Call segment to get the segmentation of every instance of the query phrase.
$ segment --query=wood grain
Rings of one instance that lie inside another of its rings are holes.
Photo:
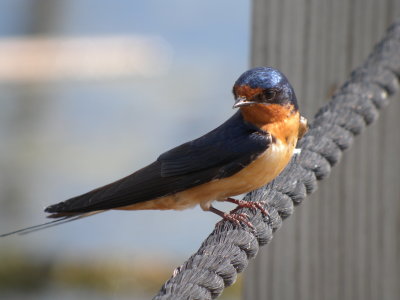
[[[243,299],[250,300],[257,299],[333,299],[398,299],[400,291],[400,162],[398,158],[400,151],[400,101],[399,97],[391,100],[390,106],[382,111],[380,119],[359,136],[349,151],[345,152],[339,165],[334,168],[330,177],[319,184],[319,190],[297,207],[293,216],[286,220],[272,242],[261,250],[256,260],[251,262],[245,274],[244,294]],[[353,1],[341,0],[332,1],[326,0],[253,0],[253,13],[252,66],[267,66],[276,67],[286,74],[295,89],[302,114],[311,120],[319,107],[328,101],[335,88],[345,81],[351,70],[363,62],[376,42],[382,38],[386,28],[400,13],[400,0],[357,0]]]

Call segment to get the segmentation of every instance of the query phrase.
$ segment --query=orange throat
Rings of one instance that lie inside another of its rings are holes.
[[[241,108],[241,112],[245,121],[253,124],[264,131],[269,132],[272,136],[281,140],[287,143],[296,141],[299,133],[299,129],[300,113],[291,105],[284,106],[277,104],[271,104],[267,105],[259,104],[254,104],[256,105],[246,106]]]
[[[288,118],[297,113],[293,105],[288,105],[284,106],[277,104],[271,104],[267,105],[261,104],[253,104],[255,105],[245,106],[241,108],[241,112],[245,120],[261,128],[265,125],[270,123],[281,122]]]

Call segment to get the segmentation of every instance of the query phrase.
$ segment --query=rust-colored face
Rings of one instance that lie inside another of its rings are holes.
[[[248,100],[252,100],[255,96],[261,93],[262,93],[263,89],[261,88],[251,88],[251,87],[247,85],[243,85],[241,86],[234,86],[233,91],[235,98],[244,98]]]
[[[263,89],[259,87],[253,88],[249,85],[240,85],[238,86],[234,86],[233,91],[235,97],[235,101],[234,108],[241,108],[246,106],[261,105],[266,106],[274,104],[284,106],[292,105],[297,110],[297,104],[291,94],[286,87],[272,87]]]

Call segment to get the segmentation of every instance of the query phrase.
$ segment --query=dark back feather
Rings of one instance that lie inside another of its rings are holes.
[[[222,125],[201,137],[172,149],[159,156],[157,160],[151,164],[122,179],[60,203],[47,207],[45,211],[51,213],[85,212],[117,208],[138,203],[173,194],[210,181],[231,176],[239,171],[249,164],[269,147],[271,140],[270,135],[243,120],[241,113],[239,111]]]

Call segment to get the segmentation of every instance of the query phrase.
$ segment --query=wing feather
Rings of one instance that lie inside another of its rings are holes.
[[[115,182],[96,189],[87,193],[47,207],[45,211],[51,213],[84,212],[116,208],[133,204],[176,193],[195,186],[217,179],[228,177],[239,171],[249,164],[272,144],[270,135],[245,122],[239,112],[238,112],[222,125],[205,135],[197,139],[181,145],[162,154],[156,161],[132,174]]]

